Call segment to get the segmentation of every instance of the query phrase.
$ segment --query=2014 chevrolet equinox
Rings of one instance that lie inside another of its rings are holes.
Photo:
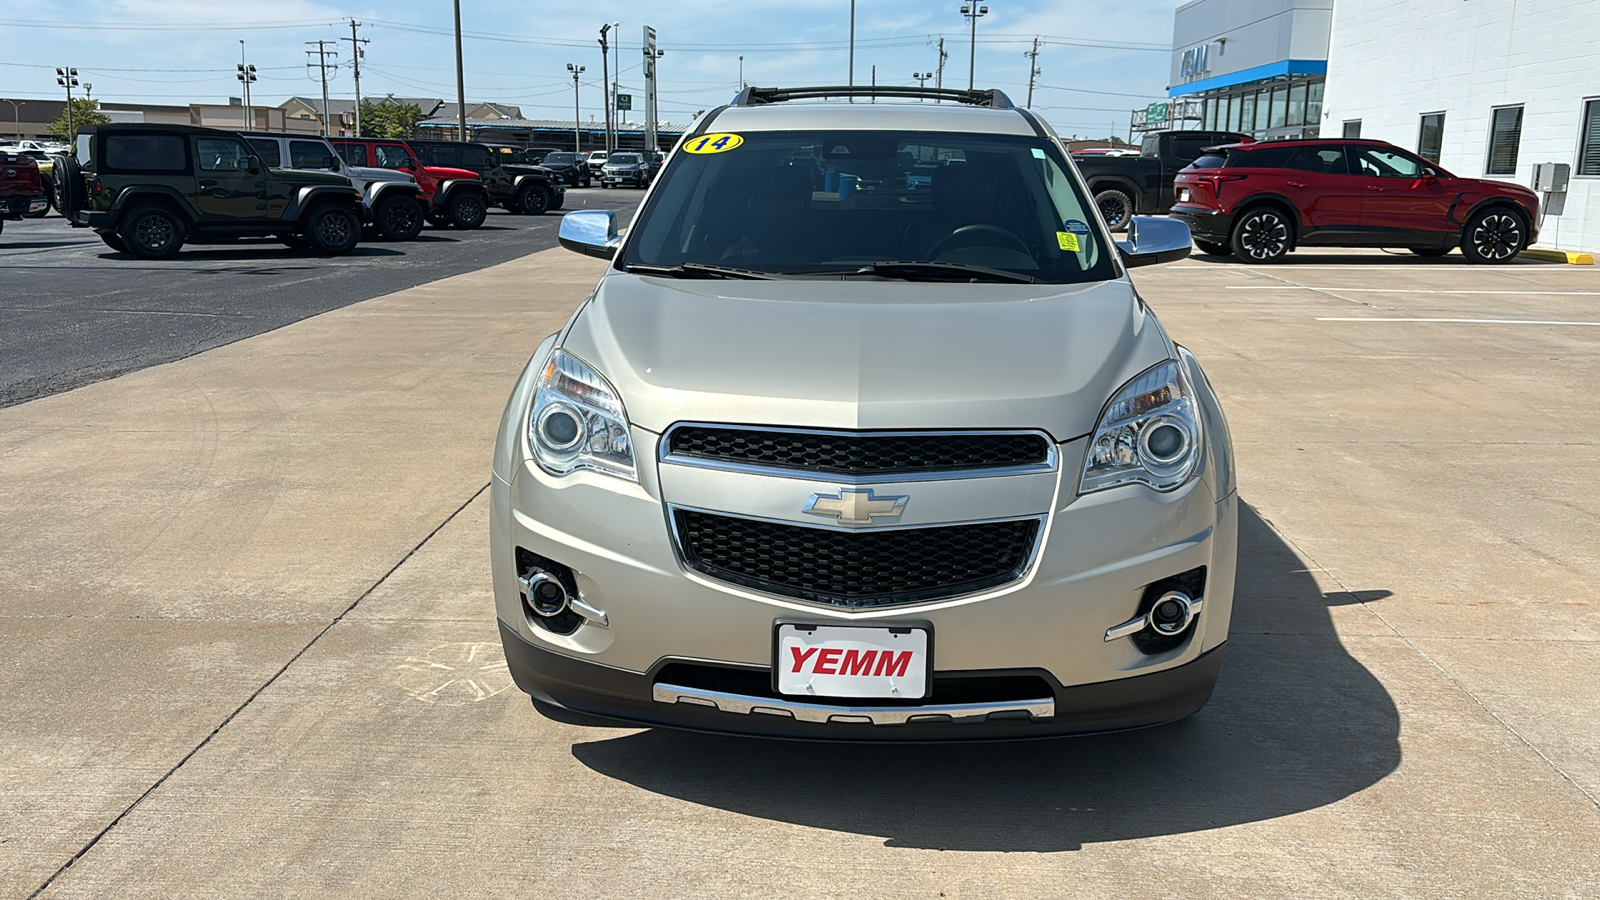
[[[495,450],[492,486],[492,566],[500,633],[515,682],[551,715],[562,709],[645,724],[798,738],[913,741],[1030,736],[1146,726],[1186,717],[1207,703],[1224,656],[1234,584],[1237,518],[1231,447],[1221,408],[1193,356],[1171,341],[1127,277],[1126,267],[1187,256],[1189,232],[1181,222],[1135,218],[1130,241],[1114,244],[1061,144],[1042,121],[996,92],[877,90],[877,103],[809,102],[851,89],[751,90],[697,121],[653,186],[624,237],[609,211],[571,212],[560,226],[563,246],[614,261],[564,329],[540,343],[508,402]],[[884,103],[890,92],[947,102]]]

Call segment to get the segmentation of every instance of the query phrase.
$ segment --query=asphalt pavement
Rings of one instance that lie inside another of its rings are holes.
[[[451,276],[487,268],[555,245],[560,213],[528,218],[493,208],[484,226],[472,232],[428,227],[416,242],[365,241],[346,257],[324,258],[288,248],[275,240],[253,240],[221,245],[189,245],[167,260],[142,260],[110,250],[90,229],[73,229],[60,217],[6,222],[0,237],[0,408],[229,344],[320,313]],[[586,208],[612,208],[629,217],[643,194],[639,190],[569,189],[562,212]]]

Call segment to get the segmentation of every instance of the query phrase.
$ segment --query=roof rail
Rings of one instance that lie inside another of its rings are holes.
[[[837,97],[860,98],[895,98],[937,100],[998,109],[1013,109],[1014,105],[1006,94],[998,89],[980,90],[968,90],[896,86],[870,86],[856,85],[783,88],[764,88],[748,86],[739,93],[731,105],[738,107],[747,107],[794,100],[819,99]]]

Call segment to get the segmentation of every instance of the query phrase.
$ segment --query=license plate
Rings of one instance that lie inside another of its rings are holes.
[[[1180,189],[1178,198],[1180,202],[1187,201],[1190,199],[1190,190],[1186,188],[1184,189]]]
[[[846,626],[782,623],[777,626],[776,652],[777,690],[784,695],[808,697],[836,697],[918,699],[927,697],[930,679],[930,632],[926,628],[903,626]]]

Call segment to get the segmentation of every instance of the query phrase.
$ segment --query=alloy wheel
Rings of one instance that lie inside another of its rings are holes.
[[[317,224],[317,231],[319,240],[324,246],[335,247],[341,246],[347,241],[351,234],[350,222],[348,218],[342,215],[330,214],[322,217]]]
[[[390,235],[409,235],[420,228],[418,207],[412,203],[401,201],[389,203],[386,210],[385,221],[385,231]]]
[[[1259,212],[1248,216],[1242,224],[1239,242],[1250,258],[1260,260],[1274,259],[1286,252],[1289,235],[1287,225],[1278,214],[1270,212]]]
[[[141,247],[152,253],[161,253],[172,243],[176,236],[176,229],[171,219],[159,214],[149,214],[140,218],[135,227],[135,238]]]
[[[1125,224],[1129,217],[1129,210],[1125,195],[1116,191],[1110,191],[1101,194],[1097,199],[1097,206],[1107,225],[1114,230]]]
[[[1494,213],[1483,217],[1473,232],[1471,238],[1477,253],[1485,259],[1496,260],[1509,259],[1519,251],[1522,242],[1521,225],[1515,216],[1504,213]]]

